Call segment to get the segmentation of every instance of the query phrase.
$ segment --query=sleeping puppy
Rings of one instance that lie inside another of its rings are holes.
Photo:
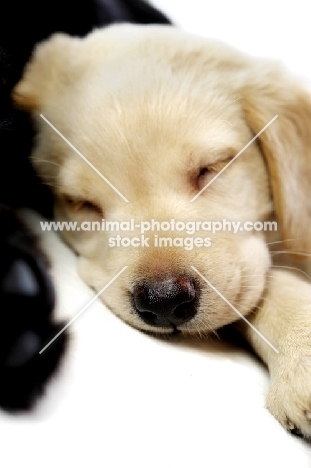
[[[309,202],[309,185],[311,178],[311,99],[309,94],[277,65],[268,61],[250,58],[220,43],[192,36],[169,26],[141,26],[119,25],[95,31],[83,40],[58,34],[38,47],[14,91],[15,103],[31,113],[38,133],[32,155],[33,166],[46,183],[54,186],[56,220],[77,222],[78,230],[62,232],[64,239],[79,254],[79,269],[83,279],[98,292],[122,270],[120,275],[101,296],[109,308],[130,325],[146,331],[167,334],[179,331],[186,334],[204,335],[234,321],[270,370],[271,384],[266,405],[284,427],[311,437],[311,286],[297,265],[311,256],[311,206]],[[125,244],[120,241],[123,228],[119,225],[119,240],[105,229],[82,230],[83,223],[102,222],[118,223],[134,221]],[[203,221],[220,222],[240,223],[242,229],[207,232]],[[279,229],[272,234],[256,229],[246,229],[247,223],[262,223],[276,221]],[[176,228],[189,221],[196,223],[192,247],[187,232]],[[142,238],[142,225],[146,230],[152,219],[154,224]],[[273,263],[277,253],[283,258]],[[160,237],[168,240],[159,244]]]

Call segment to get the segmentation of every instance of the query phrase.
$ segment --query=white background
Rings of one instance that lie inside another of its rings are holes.
[[[193,33],[208,37],[219,39],[255,56],[270,57],[284,62],[294,73],[311,80],[310,54],[310,21],[311,5],[308,0],[285,1],[277,0],[262,0],[258,2],[242,0],[190,0],[186,1],[170,0],[157,0],[156,4],[172,18],[176,24]]]
[[[287,434],[264,408],[268,382],[267,372],[256,359],[229,345],[212,340],[200,343],[177,338],[169,342],[156,340],[130,328],[119,320],[97,301],[71,326],[71,345],[62,367],[34,412],[13,417],[0,412],[0,466],[4,468],[27,467],[108,467],[148,467],[203,467],[276,468],[311,467],[311,447]],[[310,35],[308,2],[298,1],[293,2],[269,1],[254,2],[213,0],[157,0],[156,4],[169,14],[180,26],[195,33],[223,40],[251,54],[281,59],[297,74],[311,79],[310,58]],[[57,284],[59,299],[57,315],[69,320],[93,297],[93,293],[79,279],[75,270],[75,256],[53,235],[43,237],[43,242],[52,259],[52,272]]]

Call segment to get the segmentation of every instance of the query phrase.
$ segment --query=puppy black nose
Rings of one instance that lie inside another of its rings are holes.
[[[135,286],[133,295],[135,306],[139,316],[146,324],[158,327],[178,326],[192,319],[196,313],[196,300],[197,292],[193,281],[186,277],[181,276]]]

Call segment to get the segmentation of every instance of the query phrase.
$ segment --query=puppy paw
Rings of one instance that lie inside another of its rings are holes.
[[[307,438],[311,438],[311,348],[308,353],[295,359],[285,359],[278,369],[277,374],[273,377],[267,400],[267,408],[284,427],[286,429],[297,435],[303,436]]]
[[[32,408],[39,396],[43,393],[45,385],[59,364],[67,342],[67,333],[61,334],[44,353],[39,354],[40,350],[62,329],[63,324],[56,322],[53,317],[54,303],[54,289],[48,273],[44,256],[38,248],[36,241],[26,228],[15,216],[13,212],[0,209],[0,354],[0,407],[10,411],[24,410]]]

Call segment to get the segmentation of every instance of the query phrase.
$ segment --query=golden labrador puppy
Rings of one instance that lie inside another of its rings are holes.
[[[290,257],[302,261],[310,258],[311,246],[311,97],[275,63],[248,57],[220,43],[192,36],[172,27],[118,25],[94,32],[83,40],[58,34],[38,47],[14,93],[16,103],[31,112],[38,131],[32,155],[33,164],[43,180],[54,188],[56,220],[77,222],[77,230],[63,232],[64,238],[79,255],[79,268],[83,279],[98,292],[122,270],[120,275],[102,295],[103,301],[123,320],[140,329],[164,334],[179,331],[189,334],[203,335],[236,320],[254,349],[267,364],[271,373],[271,387],[266,405],[286,429],[296,429],[306,436],[311,436],[311,285]],[[278,231],[272,234],[256,227],[268,226],[267,221],[278,221]],[[282,263],[271,250],[270,246],[281,253]],[[86,222],[94,230],[82,229]],[[106,226],[119,230],[112,233]]]

